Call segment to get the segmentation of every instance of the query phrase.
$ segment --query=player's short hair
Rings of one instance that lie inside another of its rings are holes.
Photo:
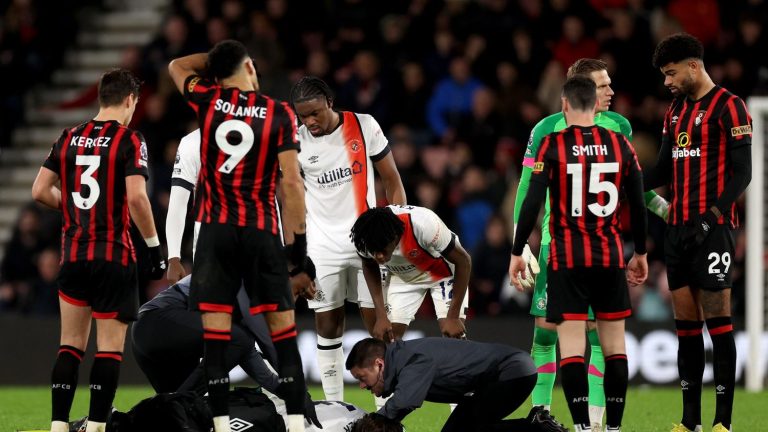
[[[574,109],[579,110],[586,111],[594,107],[596,102],[596,85],[592,79],[584,76],[574,76],[574,77],[567,79],[563,87],[563,95]]]
[[[404,427],[400,422],[388,418],[378,413],[368,413],[354,422],[352,426],[351,432],[404,432]]]
[[[241,42],[234,40],[225,40],[216,44],[208,53],[207,65],[206,65],[208,76],[219,80],[228,78],[235,74],[239,66],[245,59],[249,57],[247,49]]]
[[[290,98],[292,104],[295,109],[295,104],[318,98],[324,98],[329,104],[333,101],[334,96],[332,91],[325,81],[315,76],[303,76],[292,88]]]
[[[105,107],[120,105],[126,97],[132,94],[136,97],[139,96],[141,81],[128,70],[118,68],[105,72],[101,77],[98,88],[98,99],[100,106]]]
[[[693,36],[687,33],[677,33],[667,37],[656,46],[653,56],[652,63],[655,68],[660,68],[670,63],[677,63],[689,59],[703,60],[704,52],[704,47],[700,40]]]
[[[571,78],[575,76],[583,76],[590,77],[591,72],[606,70],[609,68],[605,61],[599,59],[585,58],[580,58],[569,67],[566,76],[567,78]]]
[[[357,250],[371,254],[384,251],[389,244],[401,237],[404,232],[405,227],[403,222],[387,207],[375,207],[369,209],[359,216],[352,227],[350,236]]]
[[[345,364],[346,369],[350,370],[355,367],[367,367],[371,365],[376,358],[384,358],[386,350],[386,345],[384,341],[374,338],[366,338],[359,341],[354,345],[347,358]]]

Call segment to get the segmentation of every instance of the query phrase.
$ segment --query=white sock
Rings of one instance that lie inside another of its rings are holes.
[[[305,432],[304,416],[300,414],[288,414],[287,417],[287,432]]]
[[[388,397],[382,397],[374,396],[375,405],[377,411],[384,407],[384,406],[391,396],[391,395]]]
[[[342,342],[342,338],[334,338],[328,339],[318,335],[317,340],[317,360],[321,375],[321,380],[326,400],[331,400],[344,401],[344,396],[343,370],[344,360]]]
[[[590,405],[588,409],[589,409],[589,416],[591,425],[593,429],[596,429],[603,424],[603,416],[605,411],[605,407]]]
[[[69,432],[69,425],[67,422],[59,421],[52,421],[51,426],[51,432]]]
[[[214,431],[217,432],[230,432],[230,419],[228,415],[224,415],[226,416],[221,416],[213,417]]]
[[[105,432],[106,427],[106,423],[104,422],[96,422],[89,420],[88,419],[86,430],[86,432]]]

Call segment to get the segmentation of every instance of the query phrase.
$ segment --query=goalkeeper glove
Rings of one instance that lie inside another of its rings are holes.
[[[523,252],[521,256],[526,264],[526,278],[521,281],[522,285],[525,290],[530,290],[534,288],[535,284],[535,280],[537,276],[540,272],[540,267],[538,262],[536,258],[533,254],[528,244],[526,244],[524,248]]]

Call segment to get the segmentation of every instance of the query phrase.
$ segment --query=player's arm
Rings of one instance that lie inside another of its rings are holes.
[[[305,193],[303,180],[300,174],[298,156],[298,152],[294,150],[289,150],[278,153],[279,162],[282,175],[281,180],[281,189],[284,197],[282,218],[285,242],[289,257],[293,266],[301,266],[306,255],[306,224]]]
[[[407,205],[406,196],[400,175],[395,164],[394,159],[390,151],[386,153],[382,158],[374,162],[374,166],[381,177],[386,193],[387,200],[390,204],[401,205]]]
[[[455,266],[454,283],[452,294],[451,304],[447,312],[446,321],[443,326],[443,332],[444,336],[456,338],[461,338],[466,336],[466,332],[463,324],[460,319],[460,315],[462,306],[467,290],[471,272],[471,257],[455,236],[448,248],[440,254]]]
[[[369,290],[371,294],[376,316],[376,322],[371,336],[382,340],[388,343],[394,341],[391,323],[388,318],[383,293],[381,271],[378,263],[374,260],[370,258],[361,257],[364,277]]]
[[[169,265],[167,278],[171,283],[175,283],[186,275],[186,273],[180,259],[182,240],[185,227],[188,204],[191,193],[187,188],[173,185],[171,189],[166,220],[165,229],[168,252],[168,263]]]
[[[61,210],[61,191],[57,186],[59,179],[59,174],[44,166],[40,168],[40,169],[32,187],[32,197],[38,202],[54,210]]]
[[[718,218],[725,212],[729,212],[733,204],[746,189],[751,180],[752,175],[751,152],[751,120],[743,101],[737,98],[732,98],[723,110],[721,121],[726,136],[728,153],[731,159],[732,177],[725,183],[723,191],[710,211]]]
[[[170,62],[168,66],[168,70],[171,77],[178,90],[183,94],[186,80],[191,76],[200,74],[205,69],[207,61],[207,53],[198,53],[175,59]]]
[[[414,410],[422,406],[433,381],[436,368],[432,359],[424,355],[413,353],[408,359],[398,361],[402,368],[397,378],[397,384],[392,395],[378,412],[388,418],[400,421]],[[385,368],[397,366],[385,364]],[[402,356],[404,350],[400,350]]]
[[[634,254],[627,267],[627,274],[628,282],[632,285],[638,285],[643,283],[647,277],[648,271],[646,243],[647,231],[647,214],[643,194],[643,178],[641,169],[634,151],[627,141],[627,154],[628,166],[626,179],[624,185],[624,189],[630,209],[630,220],[635,249]]]

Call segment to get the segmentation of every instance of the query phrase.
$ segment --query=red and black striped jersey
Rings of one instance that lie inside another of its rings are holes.
[[[125,176],[141,175],[148,179],[148,155],[146,143],[140,133],[123,126],[118,121],[97,121],[93,120],[70,129],[65,130],[55,143],[43,166],[57,173],[61,183],[61,202],[64,221],[62,231],[62,262],[102,260],[118,262],[125,266],[135,261],[135,252],[129,235],[130,219],[127,200]]]
[[[599,126],[571,126],[561,131],[550,134],[545,137],[536,155],[531,181],[548,185],[550,212],[549,226],[552,237],[549,259],[553,269],[581,267],[624,267],[623,248],[619,218],[620,194],[631,176],[639,181],[642,175],[634,150],[624,136]]]
[[[279,166],[277,157],[279,152],[299,149],[296,117],[287,103],[278,101],[256,92],[218,86],[194,75],[185,80],[184,96],[189,104],[196,112],[201,134],[201,169],[196,189],[195,204],[196,220],[202,223],[216,223],[240,226],[251,226],[278,234],[278,220],[275,202],[275,193]]]
[[[689,100],[687,96],[677,97],[671,104],[665,116],[662,138],[662,146],[667,145],[671,148],[672,174],[669,185],[671,197],[671,205],[668,220],[669,225],[684,225],[694,217],[704,213],[716,203],[733,173],[729,155],[730,150],[751,144],[752,126],[751,118],[742,99],[717,85],[701,99],[695,101]],[[719,224],[731,223],[733,227],[738,227],[738,216],[735,204],[729,208],[719,209],[723,215],[718,221]]]

